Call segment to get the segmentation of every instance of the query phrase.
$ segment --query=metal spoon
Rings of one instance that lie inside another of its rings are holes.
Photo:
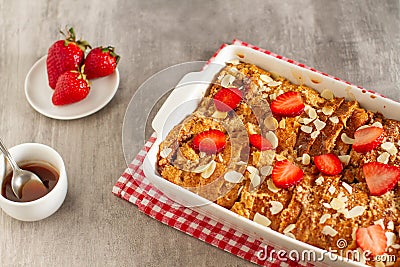
[[[20,200],[22,196],[22,189],[25,184],[29,181],[31,180],[35,180],[40,183],[44,186],[43,182],[41,180],[37,175],[32,172],[25,170],[20,169],[19,167],[11,155],[1,139],[0,140],[0,149],[8,160],[13,170],[13,175],[11,181],[11,186],[14,193]]]

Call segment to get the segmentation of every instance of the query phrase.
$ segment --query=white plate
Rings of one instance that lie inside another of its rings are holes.
[[[105,77],[92,80],[91,90],[86,98],[79,102],[62,106],[56,106],[52,104],[52,96],[54,91],[48,84],[48,80],[46,66],[46,60],[47,56],[44,56],[34,64],[28,73],[25,80],[25,92],[27,100],[34,109],[45,116],[55,119],[64,120],[69,120],[81,118],[95,113],[109,103],[114,96],[119,86],[119,72],[117,68],[111,75]]]

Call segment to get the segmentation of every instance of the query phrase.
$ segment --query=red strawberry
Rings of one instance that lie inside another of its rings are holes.
[[[121,57],[114,52],[114,47],[109,46],[104,48],[102,47],[98,47],[91,50],[88,54],[85,60],[85,73],[88,79],[93,79],[101,77],[107,76],[113,73],[116,68],[120,58]]]
[[[373,256],[382,255],[386,251],[387,245],[387,238],[384,231],[381,226],[377,224],[378,225],[373,225],[366,228],[358,228],[356,232],[356,241],[358,246],[364,251],[370,251]]]
[[[400,167],[392,166],[387,164],[376,162],[371,162],[363,165],[362,169],[364,174],[365,179],[371,194],[371,195],[375,196],[379,196],[393,189],[400,180]]]
[[[292,92],[287,92],[278,96],[270,105],[272,113],[275,115],[293,117],[301,114],[303,111],[305,107],[303,100],[300,93],[291,91]]]
[[[70,28],[67,35],[61,32],[66,38],[65,40],[61,40],[57,41],[49,48],[46,62],[48,78],[49,86],[53,89],[55,89],[58,78],[65,72],[71,70],[75,70],[83,64],[84,58],[84,52],[86,48],[91,46],[85,41],[79,40],[75,42],[75,34],[73,28]]]
[[[336,175],[342,172],[343,168],[342,164],[339,158],[334,154],[322,154],[324,155],[315,156],[314,158],[314,162],[318,170],[322,173],[328,175]]]
[[[275,185],[280,188],[288,188],[293,185],[295,185],[301,181],[304,175],[302,169],[298,167],[288,160],[282,160],[284,161],[279,161],[274,165],[272,173],[272,179]]]
[[[57,84],[52,97],[52,101],[54,105],[64,105],[69,104],[80,101],[85,98],[89,93],[90,85],[87,79],[86,81],[85,75],[78,71],[74,70],[70,70],[61,75],[58,80]]]
[[[216,153],[220,151],[224,148],[226,144],[226,140],[225,135],[224,133],[218,130],[213,129],[211,130],[205,131],[198,134],[193,138],[193,148],[202,152],[204,152],[208,154],[212,154]]]
[[[259,134],[253,134],[249,136],[249,140],[251,145],[262,151],[266,150],[270,150],[273,149],[271,144],[268,139],[265,138]]]
[[[221,88],[214,96],[214,103],[217,110],[223,112],[228,112],[236,108],[239,104],[242,99],[242,93],[239,89],[235,88]]]
[[[385,136],[383,128],[375,127],[376,126],[371,126],[369,127],[358,130],[354,133],[355,141],[352,147],[357,152],[361,153],[365,153],[374,149],[379,146],[382,142]]]

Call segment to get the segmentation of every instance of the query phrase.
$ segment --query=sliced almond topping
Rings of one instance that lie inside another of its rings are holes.
[[[249,165],[250,166],[246,166],[248,167],[246,168],[249,173],[252,174],[257,174],[257,175],[259,174],[259,170],[253,166]]]
[[[300,185],[296,187],[296,189],[300,194],[303,190],[303,187]]]
[[[395,249],[400,249],[400,244],[392,244],[392,246],[391,247]]]
[[[291,238],[296,239],[295,235],[293,233],[287,232],[289,233],[285,233],[285,235]]]
[[[337,198],[333,198],[331,202],[330,203],[331,207],[335,210],[340,211],[338,210],[343,210],[345,207],[345,203],[339,199]]]
[[[312,127],[303,125],[299,128],[304,132],[307,133],[311,133],[313,129]]]
[[[267,181],[267,185],[269,190],[274,193],[276,193],[280,191],[280,188],[276,187],[277,186],[273,183],[272,179],[268,179]]]
[[[201,173],[201,177],[205,179],[207,179],[214,173],[216,166],[216,162],[213,160],[212,160],[210,165],[205,171]]]
[[[328,203],[323,203],[322,205],[326,208],[331,209],[332,208],[330,204]]]
[[[387,225],[387,229],[390,230],[394,230],[394,225],[393,221],[389,221]]]
[[[283,206],[281,202],[277,201],[270,201],[271,206],[270,211],[272,215],[278,214],[279,213],[283,210]]]
[[[324,106],[322,109],[322,113],[325,115],[329,116],[333,114],[334,111],[332,107],[328,106]]]
[[[333,92],[327,89],[323,90],[321,93],[321,97],[325,98],[326,100],[330,100],[334,98],[334,96]]]
[[[341,138],[342,141],[346,144],[354,144],[355,140],[356,139],[353,139],[349,137],[348,137],[346,133],[342,133]]]
[[[316,185],[317,184],[318,185],[322,185],[324,181],[324,177],[322,176],[321,176],[319,177],[315,180]]]
[[[319,131],[315,131],[313,132],[312,132],[310,136],[311,136],[312,139],[318,138],[316,137],[318,136],[320,132]]]
[[[305,125],[307,125],[313,121],[314,121],[314,119],[308,118],[302,118],[302,121],[301,122]]]
[[[235,164],[240,166],[244,165],[247,165],[247,163],[243,161],[239,161]]]
[[[370,126],[374,126],[379,128],[383,128],[383,124],[382,126],[381,122],[375,122]]]
[[[199,152],[199,156],[200,158],[204,158],[207,154],[204,152]]]
[[[270,131],[265,135],[265,138],[269,141],[270,141],[271,144],[273,149],[275,149],[278,145],[279,141],[277,137],[274,132]]]
[[[324,224],[325,223],[327,219],[331,218],[331,214],[323,214],[320,218],[319,224],[320,222],[320,224]]]
[[[333,237],[337,235],[338,233],[337,231],[330,226],[324,226],[323,231],[322,229],[322,234],[327,235],[329,235]]]
[[[393,245],[394,244],[395,244],[396,239],[396,235],[392,232],[385,232],[385,233],[387,240],[387,247],[389,247]]]
[[[216,110],[212,115],[213,118],[221,119],[225,119],[226,118],[228,114],[227,112],[223,112]]]
[[[342,156],[338,156],[338,157],[343,164],[348,165],[351,157],[349,156],[351,155],[340,155]]]
[[[377,161],[381,163],[387,164],[388,163],[390,158],[390,154],[388,152],[384,152],[378,156]]]
[[[261,181],[261,177],[256,173],[251,173],[250,178],[251,183],[253,187],[253,188],[257,188],[260,185]]]
[[[309,165],[311,160],[310,155],[306,153],[302,155],[302,164],[305,165]]]
[[[286,120],[285,119],[281,119],[279,123],[279,128],[284,129],[286,126]]]
[[[318,131],[322,130],[326,125],[326,123],[318,119],[317,119],[313,122],[315,126]]]
[[[262,74],[258,77],[260,77],[260,79],[266,83],[270,83],[270,82],[274,81],[270,76],[263,74]]]
[[[353,227],[351,236],[353,240],[356,240],[356,233],[358,229],[358,227]]]
[[[262,167],[261,167],[260,171],[261,175],[266,176],[267,176],[271,175],[273,168],[272,166],[267,165]]]
[[[383,228],[381,229],[385,229],[384,223],[383,219],[379,219],[379,220],[374,221],[374,225],[379,225]]]
[[[214,159],[213,161],[212,159],[211,161],[204,165],[198,166],[193,170],[191,171],[194,173],[201,173],[205,171],[206,171],[206,169],[210,167],[213,163],[213,162],[215,163]]]
[[[283,83],[280,81],[271,81],[270,83],[269,81],[267,85],[270,87],[275,87],[280,85]]]
[[[397,152],[397,148],[396,148],[394,143],[390,142],[385,142],[381,144],[381,148],[388,152],[391,155],[396,155],[398,151]]]
[[[350,195],[352,194],[352,187],[348,184],[346,182],[342,182],[342,184],[343,186]]]
[[[221,163],[223,162],[223,158],[222,154],[218,154],[218,158]]]
[[[226,88],[230,86],[233,82],[235,79],[235,77],[229,74],[228,74],[224,76],[221,81],[221,86]]]
[[[278,96],[283,94],[284,92],[281,88],[278,92]]]
[[[168,148],[164,148],[160,153],[160,156],[163,158],[167,158],[168,156],[172,151],[172,149],[167,147]]]
[[[253,220],[255,222],[259,224],[267,227],[270,226],[271,222],[266,216],[262,215],[261,214],[257,212],[254,217]]]
[[[284,234],[288,233],[295,229],[295,224],[289,224],[283,231]]]
[[[265,126],[269,129],[272,130],[276,130],[278,128],[278,124],[279,125],[277,120],[273,117],[267,117],[264,121]]]
[[[264,84],[262,80],[258,80],[258,84],[260,88],[261,87],[265,85]]]
[[[269,95],[270,100],[275,100],[277,96],[275,95],[277,94],[273,93]]]
[[[364,212],[366,208],[362,206],[356,206],[352,208],[345,217],[348,218],[353,218],[363,215]]]
[[[316,110],[314,108],[310,107],[307,111],[308,116],[312,119],[316,119],[318,116]]]
[[[339,123],[339,120],[337,116],[332,116],[334,117],[330,117],[329,119],[332,123],[336,124]]]
[[[328,193],[334,194],[336,192],[336,188],[335,187],[331,185],[328,190],[330,192]]]
[[[226,63],[236,65],[240,63],[239,59],[232,59],[228,61],[226,61]]]
[[[280,154],[276,154],[276,157],[275,157],[277,161],[281,161],[287,159],[286,157]]]
[[[242,174],[236,171],[229,171],[225,173],[224,178],[227,182],[234,183],[240,183],[243,179],[244,178]]]

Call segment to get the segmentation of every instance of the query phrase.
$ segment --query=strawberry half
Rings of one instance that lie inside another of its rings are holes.
[[[73,28],[70,28],[67,35],[62,32],[61,33],[65,36],[65,40],[61,40],[57,41],[49,48],[46,61],[46,65],[48,77],[49,86],[53,89],[55,89],[57,82],[58,78],[65,72],[71,70],[75,70],[83,64],[84,58],[84,52],[90,45],[85,41],[80,40],[76,41],[75,38],[75,34]]]
[[[275,185],[280,188],[288,188],[291,186],[298,184],[302,179],[304,175],[302,169],[298,167],[288,160],[284,160],[282,161],[278,161],[274,166],[272,172],[272,179]]]
[[[393,189],[400,180],[400,167],[392,166],[387,164],[376,162],[371,162],[363,165],[362,169],[368,187],[372,196],[379,196]]]
[[[74,103],[86,98],[89,93],[90,89],[90,84],[86,79],[84,74],[79,71],[74,70],[70,70],[61,75],[58,80],[52,98],[52,103],[55,105],[64,105]]]
[[[116,68],[120,58],[120,56],[115,53],[115,47],[109,46],[104,48],[102,47],[98,47],[91,50],[88,54],[85,60],[85,73],[88,79],[93,79],[107,76],[113,73]]]
[[[370,126],[370,127],[357,130],[354,134],[355,140],[354,145],[353,143],[352,147],[356,152],[362,153],[365,153],[374,149],[379,146],[382,142],[385,136],[383,128],[376,127],[374,126]]]
[[[204,152],[208,154],[215,154],[225,148],[226,142],[225,134],[222,132],[218,130],[213,129],[211,130],[205,131],[198,134],[194,137],[192,142],[193,146],[193,148],[201,152]]]
[[[336,175],[342,172],[343,168],[342,164],[339,158],[334,154],[330,153],[331,154],[325,154],[317,156],[314,157],[314,162],[318,170],[322,173],[328,175]]]
[[[259,150],[263,151],[266,150],[272,150],[273,148],[269,140],[259,134],[253,134],[249,136],[249,138],[250,144]]]
[[[239,89],[235,88],[221,88],[214,96],[214,103],[217,110],[223,112],[228,112],[235,109],[239,104],[242,99],[242,93]]]
[[[300,115],[304,110],[305,106],[303,102],[303,100],[300,93],[291,91],[280,95],[272,102],[270,107],[273,114],[276,115],[281,116],[294,117]]]
[[[373,225],[366,228],[358,228],[356,232],[356,243],[363,251],[367,251],[371,252],[372,256],[382,255],[386,251],[387,245],[387,238],[384,231],[381,226],[377,224],[378,225]]]

